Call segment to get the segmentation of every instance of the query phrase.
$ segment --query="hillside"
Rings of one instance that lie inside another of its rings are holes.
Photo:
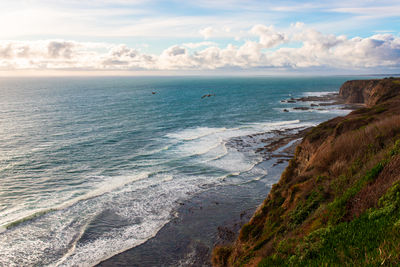
[[[288,266],[393,265],[400,263],[400,198],[400,79],[391,78],[379,80],[349,81],[340,88],[340,95],[348,103],[364,103],[364,107],[355,111],[344,117],[338,117],[323,123],[311,130],[304,138],[278,183],[274,185],[267,197],[254,214],[250,222],[244,225],[236,242],[229,246],[217,246],[213,253],[213,265],[218,266]]]

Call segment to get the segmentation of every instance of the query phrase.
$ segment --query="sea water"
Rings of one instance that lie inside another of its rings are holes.
[[[349,112],[337,106],[327,106],[322,109],[292,110],[297,106],[309,106],[310,103],[283,103],[283,99],[337,92],[342,82],[358,77],[213,77],[112,77],[66,78],[0,78],[0,266],[52,266],[93,265],[118,253],[139,245],[153,237],[174,215],[174,211],[181,201],[210,188],[227,184],[241,185],[252,180],[268,179],[268,170],[259,166],[262,156],[249,149],[238,149],[229,142],[233,138],[260,133],[272,133],[276,130],[301,129]]]

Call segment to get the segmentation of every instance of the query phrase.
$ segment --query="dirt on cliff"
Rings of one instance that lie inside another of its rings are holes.
[[[360,80],[353,80],[345,82],[341,87],[339,92],[339,96],[344,99],[346,103],[360,103],[364,104],[369,107],[389,99],[399,94],[400,93],[397,85],[400,83],[400,78],[386,78],[384,79]]]
[[[241,230],[238,239],[231,245],[217,246],[213,253],[213,265],[218,266],[274,266],[369,265],[394,265],[400,263],[400,175],[400,79],[390,78],[379,80],[348,81],[340,88],[340,95],[349,103],[364,103],[365,107],[354,111],[345,117],[338,117],[321,124],[309,132],[297,148],[295,155],[282,175],[280,181],[275,184],[267,197],[257,210],[252,218]]]

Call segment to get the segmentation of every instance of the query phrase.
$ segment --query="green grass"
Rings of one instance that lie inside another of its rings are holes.
[[[291,222],[290,223],[292,228],[296,227],[296,226],[301,224],[316,208],[318,208],[319,204],[323,198],[323,196],[321,192],[313,191],[307,198],[305,201],[299,203],[293,211],[289,214]]]
[[[331,203],[327,207],[329,215],[329,219],[328,220],[331,225],[338,223],[342,218],[345,214],[346,210],[346,205],[350,198],[354,197],[365,185],[375,179],[383,169],[387,162],[387,160],[383,160],[376,165],[370,170],[360,179],[351,187],[346,190],[340,197],[338,197]]]
[[[313,128],[307,135],[310,141],[313,142],[320,139],[321,138],[330,134],[334,129],[335,125],[332,126],[329,121],[327,122],[321,123],[321,124]]]
[[[396,84],[400,85],[400,80],[396,80],[392,81],[394,84]]]
[[[376,266],[380,265],[395,266],[400,262],[400,222],[400,180],[392,185],[385,195],[380,198],[378,207],[369,209],[357,218],[347,222],[337,222],[326,227],[315,230],[302,239],[294,240],[295,239],[281,240],[276,247],[276,253],[263,259],[258,266],[264,267],[269,266],[341,266],[345,264],[349,266]],[[384,167],[384,163],[380,162],[369,171],[366,174],[356,185],[350,188],[339,198],[335,200],[332,204],[336,209],[342,208],[350,197],[355,195],[365,183],[376,178]],[[395,148],[400,144],[397,141]]]
[[[321,229],[311,233],[306,238],[302,249],[297,257],[297,264],[303,266],[309,266],[314,263],[320,266],[326,264],[331,264],[336,265],[341,263],[345,263],[356,266],[364,266],[370,264],[374,265],[380,263],[384,260],[388,263],[396,263],[396,257],[399,257],[396,247],[400,242],[400,228],[396,225],[400,220],[400,182],[394,184],[380,200],[380,207],[375,209],[371,209],[359,217],[349,222],[343,222],[335,226]],[[386,242],[394,244],[391,249],[386,249],[383,254],[381,246]]]
[[[255,238],[261,235],[263,229],[262,225],[246,224],[242,227],[240,234],[240,235],[243,240],[247,240],[250,238]]]
[[[263,267],[270,266],[341,266],[345,264],[348,266],[377,266],[383,263],[389,266],[394,266],[398,264],[399,257],[400,231],[400,182],[393,185],[386,195],[379,200],[380,207],[375,209],[371,209],[359,217],[349,222],[343,222],[336,225],[319,229],[311,233],[298,243],[295,254],[281,254],[277,253],[264,259],[260,262],[259,266]],[[283,247],[286,245],[282,240],[278,247]]]
[[[389,187],[388,181],[399,181],[393,170],[400,154],[400,125],[398,116],[382,120],[386,107],[382,105],[371,108],[358,120],[337,120],[326,123],[308,134],[309,142],[317,141],[310,146],[319,146],[327,133],[335,137],[332,142],[326,143],[321,151],[326,157],[314,158],[310,166],[303,166],[300,161],[308,154],[307,150],[303,153],[300,145],[282,176],[280,182],[273,187],[269,196],[249,223],[243,227],[239,236],[240,242],[229,257],[229,251],[222,250],[220,254],[229,259],[228,265],[241,266],[259,261],[260,266],[400,266],[400,181],[392,185],[383,196],[381,191],[374,191],[374,188],[382,183],[385,188]],[[369,122],[376,113],[377,118],[373,124]],[[341,124],[342,128],[336,131]]]
[[[356,175],[363,165],[360,160],[355,160],[347,172],[350,177],[342,176],[341,191],[331,203],[327,205],[323,216],[327,216],[325,224],[320,224],[320,228],[313,231],[303,238],[291,239],[281,239],[274,244],[275,252],[262,259],[258,266],[343,266],[343,264],[350,266],[377,266],[383,264],[393,266],[400,261],[400,213],[400,182],[394,183],[384,196],[380,198],[378,207],[369,209],[358,217],[350,221],[342,221],[347,211],[347,203],[352,198],[365,186],[376,179],[393,157],[400,154],[400,140],[397,140],[394,145],[390,148],[383,159],[361,176]],[[324,201],[321,190],[313,192],[304,200],[299,202],[295,209],[289,213],[291,228],[295,229],[303,223]],[[316,181],[324,180],[317,176]],[[351,179],[356,179],[353,183],[349,183]]]

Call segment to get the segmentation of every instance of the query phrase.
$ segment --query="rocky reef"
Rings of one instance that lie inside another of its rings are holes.
[[[230,245],[216,246],[213,252],[213,266],[333,266],[395,265],[400,263],[400,197],[400,79],[387,78],[378,80],[347,81],[340,89],[340,95],[346,103],[358,103],[364,106],[344,117],[338,117],[323,123],[309,131],[297,147],[295,154],[282,174],[280,181],[274,185],[269,194],[248,223],[243,226],[236,241]]]

